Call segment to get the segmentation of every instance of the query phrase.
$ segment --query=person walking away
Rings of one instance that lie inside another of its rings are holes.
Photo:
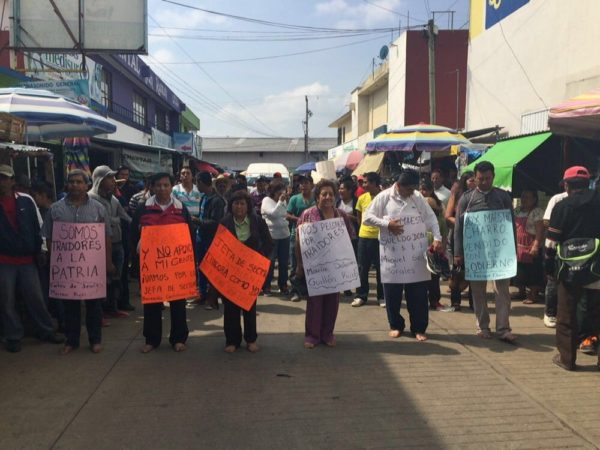
[[[44,299],[37,264],[42,252],[42,237],[40,233],[40,224],[35,203],[27,196],[22,195],[14,190],[15,176],[13,168],[8,165],[0,165],[0,313],[4,334],[6,351],[13,353],[21,351],[21,341],[25,332],[16,308],[17,292],[22,299],[37,329],[38,336],[41,340],[53,343],[61,343],[65,340],[55,334],[51,318]]]
[[[357,256],[358,267],[361,285],[356,291],[356,295],[351,304],[352,307],[361,307],[367,303],[370,288],[369,283],[369,273],[371,266],[375,266],[376,278],[376,286],[377,302],[382,308],[385,307],[384,293],[380,275],[379,232],[378,226],[370,226],[364,222],[364,216],[367,209],[373,200],[380,192],[380,176],[375,172],[369,172],[364,174],[364,182],[363,187],[366,191],[358,199],[356,206],[358,221],[360,225],[358,237],[357,252]]]
[[[290,248],[291,268],[290,272],[291,276],[295,278],[297,263],[295,255],[296,230],[297,222],[303,211],[315,205],[315,199],[313,195],[313,181],[311,176],[298,175],[297,180],[300,192],[292,196],[289,201],[287,209],[287,219],[290,224]],[[292,288],[292,294],[291,301],[295,302],[300,301],[300,296],[296,289]]]
[[[310,350],[321,342],[330,347],[336,346],[334,330],[339,307],[339,292],[330,294],[308,297],[306,309],[304,347]],[[298,222],[298,226],[305,224],[340,217],[344,219],[347,231],[352,240],[355,235],[354,228],[348,216],[342,211],[335,208],[336,186],[331,180],[323,179],[317,183],[315,190],[316,205],[304,211]],[[305,278],[304,265],[300,249],[300,241],[296,239],[295,250],[298,263],[296,270],[296,278]]]
[[[464,269],[464,247],[469,244],[469,239],[463,237],[464,217],[465,213],[481,211],[500,210],[509,210],[514,221],[514,215],[512,207],[512,199],[508,193],[493,186],[494,174],[494,165],[486,160],[475,165],[475,175],[476,187],[462,195],[458,203],[454,236],[454,264]],[[491,281],[494,287],[496,310],[496,331],[503,342],[514,343],[516,338],[511,329],[509,319],[511,303],[509,291],[510,278]],[[486,294],[487,279],[482,281],[470,281],[472,292],[474,309],[477,325],[477,336],[486,339],[491,338],[490,323]]]
[[[121,273],[124,267],[125,255],[122,238],[121,220],[125,221],[128,227],[131,219],[113,193],[115,192],[116,185],[115,176],[116,172],[107,166],[103,165],[95,168],[92,174],[92,187],[88,193],[89,197],[97,201],[103,205],[109,218],[111,229],[111,233],[112,263],[117,271],[109,277],[107,288],[107,297],[104,306],[104,310],[105,314],[111,317],[129,317],[128,313],[118,309],[118,304],[121,298]]]
[[[202,196],[197,224],[197,230],[195,239],[198,256],[198,261],[202,261],[214,239],[218,226],[224,215],[225,209],[225,201],[216,191],[213,187],[211,174],[207,172],[199,172],[196,176],[196,185]],[[218,299],[208,295],[209,289],[209,284],[207,279],[201,271],[198,271],[198,278],[200,294],[200,299],[206,299],[206,310],[218,309]]]
[[[277,261],[278,267],[278,281],[279,293],[282,295],[289,295],[288,283],[288,270],[290,243],[290,234],[288,222],[286,218],[287,214],[287,202],[288,198],[285,185],[282,181],[274,179],[269,185],[268,190],[269,195],[262,200],[261,209],[261,214],[267,225],[273,242],[273,250],[270,256],[271,263],[268,275],[263,288],[263,295],[271,295],[271,283],[273,279],[275,262]]]
[[[538,296],[544,285],[544,278],[541,247],[543,243],[544,228],[543,221],[543,210],[538,207],[538,198],[537,191],[525,189],[521,194],[521,205],[515,210],[515,219],[517,243],[517,269],[516,284],[520,289],[515,299],[523,300],[523,304],[533,304],[537,302]],[[529,293],[525,292],[529,286]]]
[[[255,214],[251,198],[246,190],[238,190],[232,194],[228,208],[228,213],[221,222],[241,243],[267,257],[271,254],[273,244],[271,238],[268,227],[264,220]],[[223,298],[224,308],[224,332],[226,339],[225,353],[233,353],[241,346],[242,336],[246,343],[247,350],[254,354],[260,349],[256,342],[257,338],[256,313],[256,300],[248,312],[242,309],[228,298]],[[240,312],[243,316],[244,325],[243,336],[240,320]]]
[[[108,278],[117,272],[112,262],[112,245],[111,241],[112,231],[110,219],[103,205],[89,196],[87,192],[89,183],[89,178],[86,172],[76,169],[67,174],[67,195],[61,200],[53,204],[47,214],[42,229],[42,233],[46,240],[51,257],[52,247],[52,233],[55,222],[75,223],[79,224],[90,223],[105,223],[106,274]],[[81,301],[75,300],[62,300],[65,313],[65,328],[66,342],[61,354],[66,355],[77,349],[80,344],[81,322]],[[101,350],[102,303],[105,299],[100,299],[85,300],[86,318],[85,322],[91,351],[98,354]]]
[[[190,242],[192,242],[192,223],[190,214],[184,204],[172,195],[173,185],[173,179],[169,173],[161,172],[151,176],[150,187],[154,194],[142,205],[135,211],[130,229],[132,253],[139,255],[139,244],[143,227],[182,223],[188,225],[190,236]],[[143,305],[144,317],[143,332],[145,343],[140,350],[143,353],[148,353],[159,347],[162,339],[162,311],[163,303],[148,303]],[[186,320],[186,303],[185,299],[169,301],[171,324],[169,341],[174,351],[179,352],[186,350],[186,343],[189,333]],[[141,270],[140,279],[145,274]]]
[[[463,193],[475,188],[475,174],[471,171],[467,171],[462,174],[460,178],[452,187],[451,194],[444,215],[449,229],[448,238],[447,253],[450,261],[453,262],[454,246],[454,233],[456,213],[458,202]],[[472,292],[469,284],[464,277],[464,272],[461,267],[453,264],[449,282],[451,306],[456,311],[461,311],[461,297],[463,289],[468,288],[469,306],[473,310]]]
[[[600,237],[600,191],[589,189],[590,175],[588,170],[581,166],[572,166],[565,171],[563,181],[569,195],[556,204],[552,212],[547,233],[545,259],[544,263],[548,278],[557,278],[558,288],[558,300],[556,334],[556,342],[558,353],[553,358],[553,363],[566,370],[576,370],[577,347],[579,343],[577,316],[578,303],[586,296],[587,302],[587,321],[590,325],[590,334],[598,339],[600,332],[600,277],[591,273],[589,267],[584,264],[576,271],[570,271],[567,262],[561,262],[560,270],[556,270],[559,256],[577,258],[580,262],[592,253],[591,259],[598,261],[597,241]],[[588,249],[587,254],[575,255],[582,249]],[[597,367],[600,371],[600,354],[597,363]]]
[[[419,188],[420,193],[424,197],[428,204],[432,209],[437,218],[441,236],[443,248],[446,248],[446,238],[448,231],[443,214],[443,205],[442,203],[435,193],[432,181],[426,179],[422,179]],[[446,305],[441,304],[440,275],[431,273],[431,279],[427,284],[427,293],[430,309],[438,311],[446,311],[447,309]],[[428,233],[428,239],[432,245],[433,240],[432,235]]]
[[[388,320],[390,328],[389,337],[399,338],[405,329],[405,321],[400,313],[402,297],[404,292],[410,320],[410,331],[418,341],[427,341],[428,313],[427,284],[431,278],[426,266],[425,253],[427,246],[427,230],[433,234],[432,248],[434,252],[443,252],[443,246],[437,217],[422,195],[416,191],[419,185],[419,174],[411,169],[405,169],[399,175],[394,185],[376,196],[366,212],[363,223],[382,229],[381,234],[388,234],[398,238],[400,243],[406,224],[418,227],[411,234],[419,237],[411,236],[411,245],[420,246],[422,251],[414,254],[411,263],[411,273],[398,273],[395,265],[386,264],[382,278],[389,280],[383,283]]]

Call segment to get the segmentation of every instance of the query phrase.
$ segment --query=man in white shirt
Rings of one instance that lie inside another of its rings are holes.
[[[428,318],[427,282],[432,278],[427,269],[424,254],[428,247],[427,230],[433,234],[433,251],[442,252],[441,236],[437,219],[434,212],[419,192],[415,190],[419,183],[419,175],[415,170],[407,169],[399,175],[395,184],[377,195],[366,210],[363,223],[380,228],[380,269],[390,330],[389,335],[393,338],[400,337],[405,327],[405,320],[400,314],[400,310],[403,292],[405,292],[411,332],[418,341],[425,341]]]
[[[430,178],[434,186],[434,191],[438,199],[442,202],[444,209],[446,208],[451,192],[444,184],[444,176],[440,169],[433,169]]]

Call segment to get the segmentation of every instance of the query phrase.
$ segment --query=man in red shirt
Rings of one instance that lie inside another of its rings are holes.
[[[36,206],[29,196],[22,195],[14,191],[15,178],[12,166],[0,165],[0,294],[0,312],[3,324],[6,350],[10,352],[19,352],[24,331],[15,305],[17,290],[38,330],[38,338],[53,343],[61,343],[65,340],[55,335],[51,319],[45,304],[40,282],[36,259],[41,253],[42,240]]]

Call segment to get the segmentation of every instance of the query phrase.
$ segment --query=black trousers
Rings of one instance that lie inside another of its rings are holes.
[[[254,343],[257,339],[256,316],[256,301],[250,310],[246,311],[227,299],[223,298],[224,310],[224,331],[226,339],[226,346],[234,345],[236,347],[240,347],[242,340],[242,330],[240,320],[240,311],[243,315],[244,326],[243,337],[246,343]]]
[[[162,337],[162,303],[154,303],[150,304],[144,304],[144,319],[143,334],[146,339],[146,343],[156,348],[160,345]],[[186,300],[178,300],[170,302],[170,312],[171,324],[169,340],[171,345],[178,343],[185,343],[188,337],[189,332],[186,320]]]
[[[577,306],[582,297],[586,295],[588,304],[587,315],[588,323],[594,324],[594,329],[589,330],[590,335],[598,335],[600,331],[600,290],[585,289],[579,286],[573,286],[559,281],[558,288],[558,301],[556,335],[556,343],[562,363],[569,367],[574,368],[577,354],[577,350],[580,340],[577,318]]]
[[[86,328],[90,345],[99,344],[101,340],[102,310],[102,299],[88,300],[84,301],[74,300],[63,300],[64,310],[64,318],[65,322],[64,326],[66,339],[66,345],[76,348],[80,346],[81,320],[81,303],[85,303],[86,313]]]
[[[360,238],[359,236],[357,248],[357,256],[358,268],[361,285],[356,291],[356,296],[366,301],[368,299],[369,289],[369,275],[370,267],[374,265],[376,272],[376,281],[377,299],[383,299],[384,295],[383,289],[380,276],[380,266],[379,243],[379,239]]]
[[[441,299],[440,280],[440,276],[431,274],[431,280],[427,282],[427,294],[430,307],[434,309],[436,308]]]

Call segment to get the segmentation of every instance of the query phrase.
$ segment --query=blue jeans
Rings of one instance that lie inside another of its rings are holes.
[[[206,301],[208,290],[208,280],[202,271],[198,267],[204,258],[212,241],[208,241],[206,240],[202,241],[197,238],[196,243],[197,253],[196,267],[199,292],[202,301]]]
[[[20,318],[15,306],[17,289],[33,321],[38,329],[39,336],[44,337],[54,333],[51,317],[47,309],[41,287],[39,273],[35,264],[14,265],[6,264],[0,264],[0,314],[2,318],[5,340],[18,341],[22,339],[24,331]]]
[[[265,288],[269,288],[274,277],[274,271],[275,261],[278,261],[278,287],[281,289],[287,287],[288,277],[288,268],[290,245],[290,237],[280,239],[274,239],[273,242],[274,246],[270,256],[271,263],[268,275],[265,281]]]
[[[427,282],[421,282],[404,284],[390,283],[384,283],[383,286],[386,304],[386,308],[390,329],[402,332],[405,328],[405,321],[400,313],[403,291],[406,296],[406,300],[410,321],[410,331],[413,333],[425,333],[428,325],[428,315]]]

